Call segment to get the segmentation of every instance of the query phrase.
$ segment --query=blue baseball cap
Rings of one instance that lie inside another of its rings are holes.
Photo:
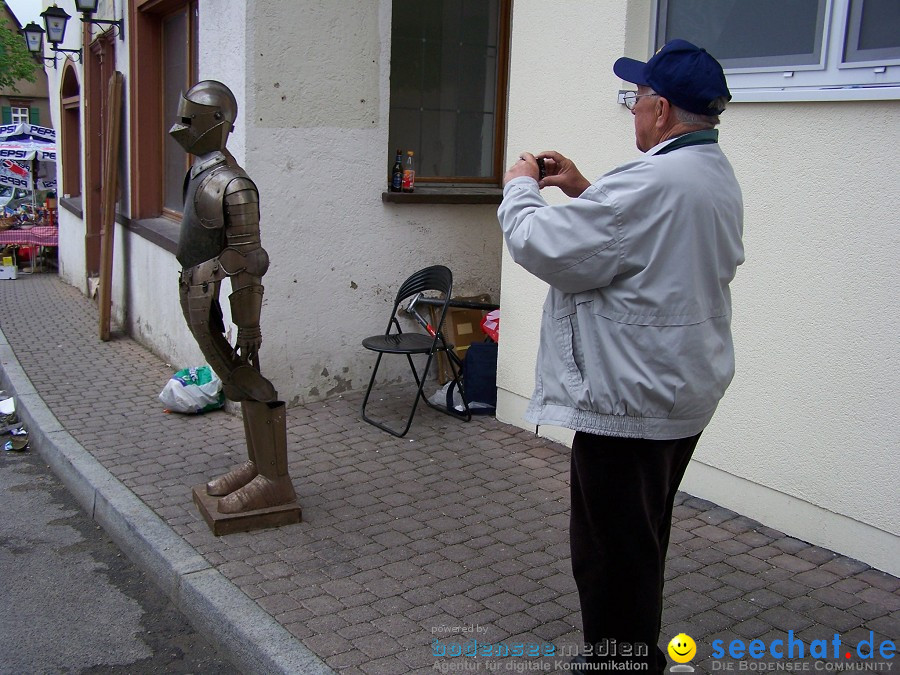
[[[653,56],[646,63],[625,57],[620,58],[613,64],[613,71],[622,80],[649,87],[676,106],[693,113],[705,115],[719,115],[724,109],[711,107],[713,100],[722,97],[731,98],[722,67],[717,60],[704,50],[685,40],[675,39],[668,42]]]

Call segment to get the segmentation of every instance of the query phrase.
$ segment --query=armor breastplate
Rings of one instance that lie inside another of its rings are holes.
[[[198,197],[197,193],[199,189],[208,187],[211,174],[230,171],[226,158],[219,153],[216,161],[210,162],[205,166],[195,165],[185,178],[187,182],[184,194],[184,209],[176,257],[184,269],[189,269],[203,262],[218,257],[226,246],[224,223],[224,203],[222,203],[223,194],[218,195],[220,213],[218,226],[204,225],[197,210]],[[199,167],[200,171],[194,173]]]

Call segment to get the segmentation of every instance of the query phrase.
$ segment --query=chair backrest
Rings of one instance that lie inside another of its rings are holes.
[[[405,299],[422,292],[429,291],[438,291],[444,294],[444,298],[449,301],[452,291],[452,272],[447,267],[440,265],[435,265],[420,270],[411,275],[402,285],[397,294],[395,302],[395,309]]]
[[[420,270],[411,275],[401,286],[396,296],[391,320],[389,321],[387,331],[390,330],[391,322],[396,323],[396,315],[403,301],[418,294],[428,291],[437,291],[443,294],[443,302],[439,316],[434,329],[440,333],[447,311],[452,291],[452,272],[447,267],[440,265],[435,265]],[[435,345],[439,339],[435,335]],[[399,331],[399,324],[396,325]]]

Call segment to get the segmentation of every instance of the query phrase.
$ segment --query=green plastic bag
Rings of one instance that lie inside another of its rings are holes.
[[[199,367],[188,368],[177,371],[168,381],[159,396],[159,400],[165,405],[167,410],[173,412],[198,414],[222,408],[225,400],[221,381],[207,364]]]

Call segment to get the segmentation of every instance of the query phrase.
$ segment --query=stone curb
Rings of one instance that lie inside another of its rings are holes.
[[[129,489],[111,474],[66,431],[41,398],[15,356],[4,334],[0,329],[0,386],[15,399],[17,413],[28,429],[31,447],[39,453],[90,517],[102,527],[113,540],[163,591],[196,628],[223,651],[236,667],[245,673],[328,674],[333,671],[208,562],[166,524]]]

